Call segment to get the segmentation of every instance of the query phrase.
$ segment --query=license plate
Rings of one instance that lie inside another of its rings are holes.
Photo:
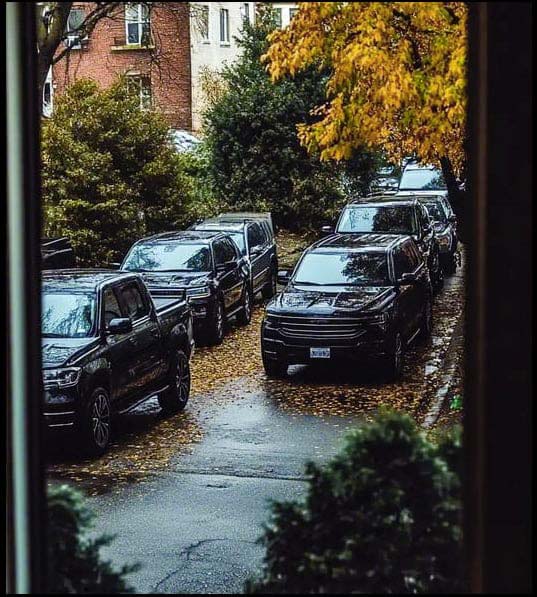
[[[310,348],[310,358],[312,358],[329,359],[331,355],[330,354],[330,348],[312,348],[314,347]]]

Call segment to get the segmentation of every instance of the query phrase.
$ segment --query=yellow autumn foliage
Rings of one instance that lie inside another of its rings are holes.
[[[274,81],[312,66],[328,70],[330,75],[326,87],[327,103],[316,109],[317,118],[313,124],[299,126],[299,138],[309,150],[318,151],[322,159],[346,159],[359,147],[381,147],[394,162],[415,154],[422,162],[437,163],[441,157],[449,159],[455,171],[459,171],[465,161],[464,146],[466,110],[467,8],[464,2],[300,2],[298,11],[288,27],[271,33],[269,50],[263,58]]]

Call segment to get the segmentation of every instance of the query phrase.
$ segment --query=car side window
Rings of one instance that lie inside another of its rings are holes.
[[[394,259],[394,271],[396,279],[400,279],[403,274],[412,272],[417,268],[413,261],[409,256],[402,246],[398,246],[394,251],[393,257]]]
[[[119,318],[123,317],[119,303],[113,289],[111,288],[105,288],[103,295],[104,324],[106,329],[109,325],[109,324],[112,319]]]
[[[260,226],[256,223],[252,223],[248,230],[248,243],[250,249],[257,246],[263,246],[265,243],[265,238],[262,232]]]
[[[230,238],[224,238],[223,241],[226,258],[226,261],[231,261],[235,260],[239,257],[238,252],[234,243]]]
[[[145,316],[149,315],[149,307],[136,283],[132,282],[123,286],[120,290],[122,301],[128,316],[133,320],[139,319]]]
[[[409,242],[404,245],[404,250],[411,261],[413,265],[413,271],[420,265],[422,261],[422,257],[420,252],[415,243]]]
[[[226,256],[226,252],[224,244],[221,240],[216,240],[213,245],[215,260],[215,265],[221,265],[227,261]]]

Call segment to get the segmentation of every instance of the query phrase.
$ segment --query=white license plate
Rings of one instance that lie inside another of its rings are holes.
[[[310,358],[312,358],[329,359],[331,355],[330,352],[330,348],[312,348],[314,347],[310,348]]]

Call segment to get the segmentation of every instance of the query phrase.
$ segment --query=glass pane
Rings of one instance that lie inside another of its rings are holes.
[[[129,23],[127,26],[127,42],[130,44],[137,44],[140,42],[139,35],[139,28],[138,24],[134,23]]]
[[[384,285],[388,283],[388,274],[385,253],[333,254],[312,253],[305,256],[299,267],[294,280],[296,284],[319,285]]]
[[[127,3],[125,9],[125,18],[127,22],[138,22],[139,18],[139,4]]]
[[[73,294],[53,293],[44,293],[42,299],[42,333],[43,337],[76,338],[89,336],[93,328],[94,316],[94,295],[77,293]]]

